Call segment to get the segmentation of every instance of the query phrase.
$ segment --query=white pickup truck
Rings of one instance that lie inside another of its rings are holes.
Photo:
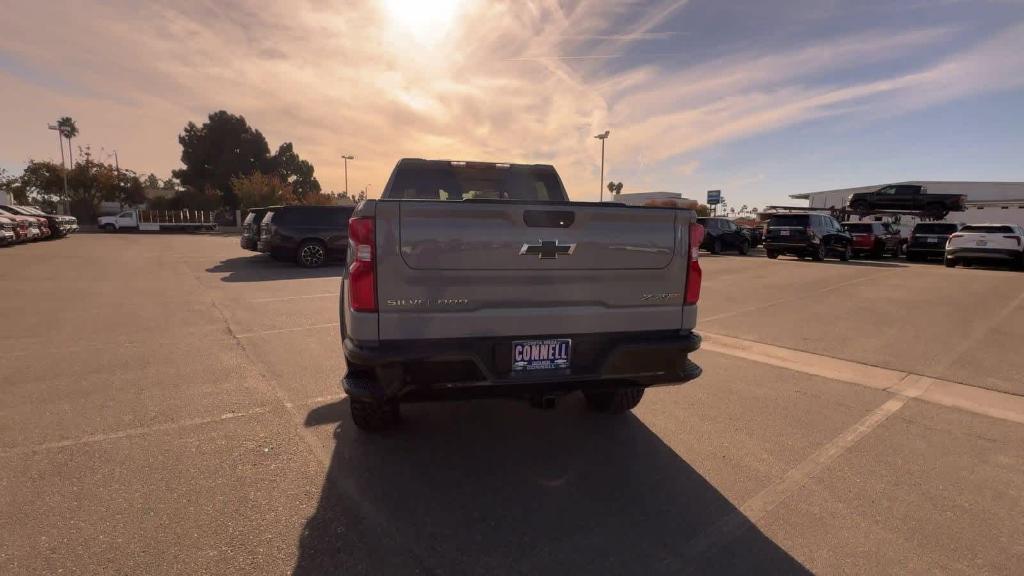
[[[954,267],[959,263],[967,267],[977,261],[1001,262],[1024,268],[1024,227],[1016,224],[968,224],[950,236],[946,246],[944,262],[947,267]]]
[[[160,210],[130,210],[124,211],[114,216],[103,216],[98,218],[97,224],[100,229],[113,232],[120,230],[161,231],[185,231],[216,230],[217,226],[213,218],[213,212],[185,209],[168,211]]]

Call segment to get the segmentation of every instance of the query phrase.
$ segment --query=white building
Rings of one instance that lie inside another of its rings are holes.
[[[945,221],[971,223],[1012,223],[1024,225],[1024,182],[978,182],[956,181],[908,181],[850,188],[803,193],[790,195],[790,198],[808,200],[810,208],[841,208],[846,206],[850,195],[860,192],[869,192],[890,184],[910,184],[926,186],[928,193],[941,194],[965,194],[967,198],[967,210],[963,212],[950,212]],[[901,222],[905,225],[916,223],[917,219],[911,216],[903,216]],[[881,220],[881,216],[869,217]]]

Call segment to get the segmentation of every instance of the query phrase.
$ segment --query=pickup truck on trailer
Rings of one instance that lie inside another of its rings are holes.
[[[925,186],[910,184],[894,184],[885,186],[871,192],[854,193],[849,199],[849,207],[854,213],[863,214],[882,211],[892,211],[904,213],[918,213],[935,220],[943,219],[950,211],[964,211],[966,204],[966,194],[929,194]]]
[[[347,367],[343,382],[355,424],[362,429],[383,429],[397,422],[400,402],[486,396],[524,397],[539,406],[552,407],[559,396],[579,389],[591,409],[618,414],[637,406],[647,386],[682,383],[698,377],[701,369],[687,357],[701,345],[695,328],[701,277],[697,254],[704,233],[693,210],[662,206],[630,207],[617,203],[570,202],[556,170],[550,166],[403,159],[397,164],[379,200],[363,201],[349,220],[349,246],[340,299],[341,336]]]
[[[216,230],[217,226],[214,221],[212,213],[205,211],[183,209],[185,210],[130,210],[124,211],[114,216],[102,216],[97,219],[97,224],[100,229],[108,231],[128,230],[151,231],[187,231]]]

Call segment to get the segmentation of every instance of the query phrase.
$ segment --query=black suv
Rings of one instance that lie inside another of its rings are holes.
[[[355,207],[329,206],[285,206],[269,209],[263,218],[257,248],[259,252],[268,253],[275,259],[284,261],[291,260],[304,267],[313,268],[321,266],[331,259],[343,261],[346,257],[348,238],[348,221]]]
[[[924,260],[930,257],[944,258],[946,244],[952,234],[960,230],[964,225],[963,223],[949,222],[923,222],[916,225],[911,233],[906,250],[906,258],[911,261]]]
[[[698,218],[698,223],[705,228],[704,239],[700,247],[714,254],[718,254],[723,250],[734,250],[743,256],[748,253],[752,244],[751,239],[748,234],[729,219],[711,217],[707,218]]]
[[[773,215],[768,223],[764,246],[768,257],[773,259],[782,254],[791,254],[801,258],[810,257],[817,261],[823,260],[829,255],[836,255],[841,261],[848,261],[852,254],[853,240],[850,234],[845,231],[837,220],[829,215],[813,213],[791,213]]]
[[[260,236],[262,222],[268,210],[280,208],[278,205],[274,207],[264,207],[251,209],[243,222],[240,241],[240,246],[244,249],[254,251],[258,251],[258,243]]]

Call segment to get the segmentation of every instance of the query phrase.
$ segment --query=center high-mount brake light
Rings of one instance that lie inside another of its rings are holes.
[[[696,304],[699,299],[702,279],[702,271],[698,260],[699,248],[704,238],[705,230],[703,226],[694,222],[689,229],[689,243],[688,264],[685,284],[684,305],[691,305]]]
[[[375,272],[375,223],[372,217],[358,217],[349,219],[349,240],[350,262],[348,270],[348,300],[350,308],[357,312],[377,312],[377,306]]]

